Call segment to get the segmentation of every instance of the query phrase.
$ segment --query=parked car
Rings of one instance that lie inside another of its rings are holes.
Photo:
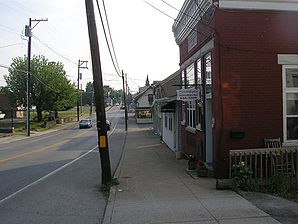
[[[0,113],[0,119],[4,119],[5,117],[5,112],[4,114],[1,110]]]
[[[90,119],[84,119],[79,122],[79,127],[80,129],[85,128],[91,128],[92,126],[92,120]]]

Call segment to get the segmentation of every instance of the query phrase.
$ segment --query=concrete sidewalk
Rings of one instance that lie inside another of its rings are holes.
[[[105,224],[113,224],[120,223],[124,224],[165,223],[211,224],[216,223],[227,223],[231,224],[236,223],[243,223],[247,224],[252,223],[280,223],[233,191],[225,190],[219,191],[215,189],[215,180],[211,178],[202,178],[194,179],[185,172],[187,165],[187,160],[176,160],[174,153],[169,150],[165,144],[162,144],[158,136],[153,135],[152,131],[148,126],[141,128],[136,125],[133,127],[129,127],[126,143],[121,163],[115,175],[121,184],[112,188],[108,202],[103,222]]]

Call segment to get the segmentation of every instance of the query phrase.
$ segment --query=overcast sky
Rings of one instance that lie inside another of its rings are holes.
[[[90,68],[91,59],[86,19],[85,0],[0,0],[0,66],[9,66],[15,57],[27,55],[27,39],[24,35],[24,28],[29,22],[29,18],[35,19],[48,18],[47,22],[41,22],[33,29],[32,46],[32,55],[43,55],[51,61],[59,61],[63,63],[69,79],[76,81],[77,77],[77,66],[78,60],[88,60]],[[172,30],[174,20],[164,15],[141,0],[106,0],[105,2],[112,36],[119,66],[128,76],[128,83],[131,90],[135,92],[139,87],[144,85],[148,73],[150,83],[155,80],[162,80],[179,69],[179,49],[175,42]],[[122,88],[122,80],[115,72],[108,52],[95,1],[94,2],[102,66],[104,85],[109,85],[117,90]],[[178,11],[170,7],[160,0],[146,0],[150,3],[172,17],[177,18]],[[83,88],[86,83],[92,80],[92,70],[81,69]],[[184,0],[166,0],[170,4],[180,10]],[[0,67],[0,86],[6,85],[3,76],[8,73],[7,69]],[[98,0],[102,10],[102,0]]]

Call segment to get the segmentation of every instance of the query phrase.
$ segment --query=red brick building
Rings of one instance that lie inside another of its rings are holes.
[[[241,1],[233,0],[186,0],[173,26],[173,31],[180,50],[180,66],[183,88],[198,88],[200,92],[199,100],[182,103],[181,135],[182,151],[204,161],[214,169],[215,177],[226,177],[228,173],[228,150],[264,147],[263,138],[270,138],[281,137],[283,144],[298,144],[298,28],[298,0],[287,0],[281,1],[271,0],[245,0]]]

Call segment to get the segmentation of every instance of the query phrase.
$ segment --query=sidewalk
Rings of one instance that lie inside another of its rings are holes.
[[[187,165],[187,160],[176,160],[174,153],[169,150],[166,145],[161,143],[159,137],[154,135],[151,129],[147,127],[141,128],[134,124],[134,127],[130,126],[128,132],[122,160],[115,175],[119,179],[120,185],[112,187],[103,222],[105,224],[121,224],[167,223],[210,224],[220,223],[224,224],[243,223],[247,224],[254,223],[280,223],[239,195],[232,191],[225,190],[219,191],[215,189],[215,180],[211,178],[202,178],[194,179],[185,172]]]

